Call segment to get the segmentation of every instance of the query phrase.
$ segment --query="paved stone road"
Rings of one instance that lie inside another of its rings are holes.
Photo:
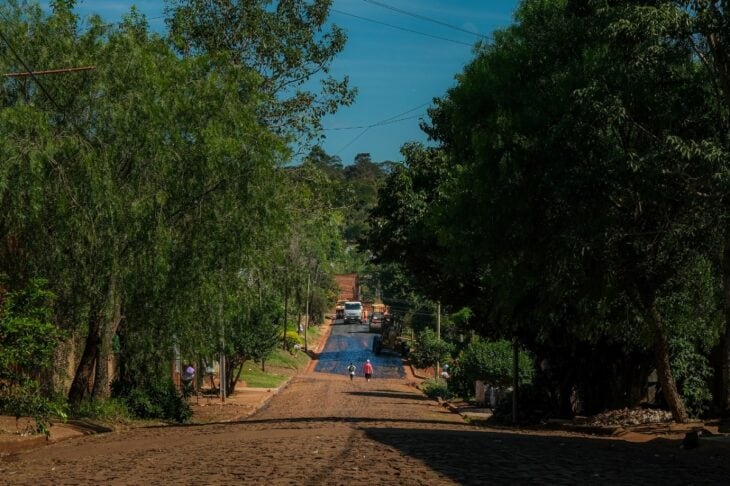
[[[300,375],[265,408],[249,419],[238,423],[141,429],[81,438],[5,458],[0,465],[0,484],[237,484],[242,483],[308,485],[333,484],[456,484],[728,484],[730,476],[730,450],[705,446],[689,451],[680,450],[677,442],[658,440],[643,444],[565,435],[541,435],[475,428],[464,423],[461,418],[422,396],[407,379],[376,379],[368,383],[360,377],[352,383],[343,373],[311,373]]]

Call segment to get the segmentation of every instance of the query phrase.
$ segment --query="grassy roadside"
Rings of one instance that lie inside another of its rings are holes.
[[[282,349],[278,349],[265,361],[263,369],[260,363],[256,363],[252,361],[247,361],[244,365],[240,377],[249,388],[277,388],[287,381],[290,377],[306,368],[311,358],[302,350],[297,350],[291,353]],[[321,337],[323,330],[321,326],[313,327],[308,328],[308,348],[314,348],[319,341]]]

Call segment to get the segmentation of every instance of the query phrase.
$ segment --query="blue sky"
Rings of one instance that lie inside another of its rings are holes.
[[[369,151],[374,161],[401,160],[399,149],[407,141],[426,141],[418,126],[420,117],[424,117],[427,106],[434,97],[442,96],[454,83],[454,77],[472,57],[472,45],[479,37],[442,25],[406,15],[365,0],[334,0],[331,20],[346,30],[349,39],[345,49],[333,63],[331,74],[337,77],[349,75],[351,84],[358,88],[358,96],[354,104],[325,119],[326,137],[323,146],[327,153],[340,156],[345,164],[352,162],[357,153]],[[383,4],[487,36],[494,30],[509,25],[519,0],[376,0]],[[164,0],[115,1],[111,0],[78,0],[77,12],[83,16],[93,12],[110,21],[117,21],[133,4],[149,18],[151,27],[159,31],[164,30]],[[368,129],[350,129],[374,124],[394,117],[405,120]],[[449,40],[435,38],[395,29],[372,21],[388,24]]]

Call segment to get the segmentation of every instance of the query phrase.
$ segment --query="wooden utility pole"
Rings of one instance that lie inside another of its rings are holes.
[[[288,270],[285,270],[285,282],[284,311],[283,328],[282,345],[283,349],[287,350],[287,326],[288,314],[289,292],[289,287]]]
[[[518,374],[519,370],[518,361],[519,363],[519,357],[518,342],[516,336],[513,339],[513,388],[512,413],[512,417],[513,423],[517,423],[518,419],[517,415],[518,411],[518,398],[519,378]]]
[[[224,338],[225,329],[223,315],[223,292],[221,292],[221,300],[219,304],[220,335],[220,343],[221,351],[220,349],[219,382],[220,394],[221,402],[225,402],[226,398],[226,389],[227,383],[225,349],[225,336]]]
[[[307,276],[306,299],[306,307],[305,305],[306,318],[304,330],[304,350],[306,354],[308,351],[307,332],[309,325],[309,319],[310,289],[310,272],[308,272]]]
[[[440,344],[441,336],[440,338],[441,316],[441,305],[439,301],[437,304],[437,315],[436,328],[437,340]],[[440,363],[438,359],[435,368],[435,378],[437,382],[440,381]]]

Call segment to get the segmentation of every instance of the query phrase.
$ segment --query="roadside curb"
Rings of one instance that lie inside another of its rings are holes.
[[[48,445],[83,436],[104,433],[114,432],[115,428],[102,424],[86,420],[82,420],[72,419],[65,422],[52,425],[50,435],[19,436],[9,441],[0,441],[0,456],[26,451],[42,447]]]

